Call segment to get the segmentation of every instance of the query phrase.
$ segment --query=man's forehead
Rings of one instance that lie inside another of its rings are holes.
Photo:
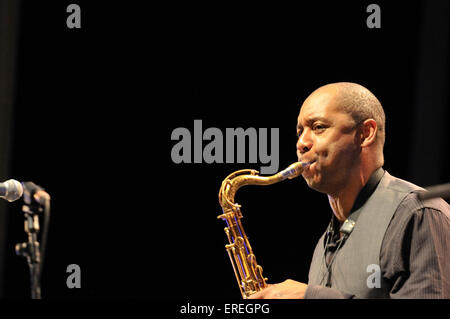
[[[336,109],[333,103],[329,100],[325,101],[321,101],[324,103],[304,103],[301,108],[298,118],[298,122],[303,121],[307,122],[313,120],[318,119],[327,120],[332,120],[332,114],[335,113]]]

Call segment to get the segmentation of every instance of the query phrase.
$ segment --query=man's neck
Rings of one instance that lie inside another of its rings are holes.
[[[358,174],[358,178],[351,179],[344,188],[342,186],[342,191],[333,195],[329,194],[328,195],[329,202],[333,212],[336,217],[341,224],[347,219],[350,214],[352,208],[358,195],[362,189],[366,184],[370,177],[373,172],[373,170],[365,172],[361,170]]]

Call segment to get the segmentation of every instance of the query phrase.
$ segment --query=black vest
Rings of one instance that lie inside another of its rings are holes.
[[[381,272],[379,273],[380,287],[373,287],[373,277],[377,268],[380,269],[380,251],[385,232],[397,208],[406,195],[421,188],[406,181],[396,178],[385,172],[375,190],[366,203],[355,212],[359,215],[353,230],[341,248],[337,251],[331,266],[331,287],[356,296],[360,298],[389,298],[390,284],[382,278]],[[325,285],[327,273],[324,255],[324,240],[326,233],[324,233],[316,246],[312,260],[309,275],[309,285]]]

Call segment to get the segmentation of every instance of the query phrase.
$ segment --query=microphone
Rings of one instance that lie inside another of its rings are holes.
[[[432,198],[440,197],[444,199],[450,198],[450,183],[446,183],[448,184],[442,184],[433,186],[426,188],[426,191],[419,191],[418,194],[419,198],[423,200],[427,199]]]
[[[20,198],[23,194],[23,188],[21,183],[13,179],[11,179],[1,183],[0,184],[0,198],[2,198],[10,202],[14,201]]]

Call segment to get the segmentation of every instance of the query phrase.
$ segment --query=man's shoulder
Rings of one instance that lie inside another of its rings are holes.
[[[390,190],[408,193],[416,191],[424,190],[425,189],[421,187],[408,181],[394,176],[385,171],[385,173],[382,179],[387,188],[392,189]]]
[[[402,211],[405,214],[411,214],[415,213],[422,212],[426,209],[441,212],[445,215],[450,219],[450,205],[446,201],[441,198],[435,198],[423,200],[419,198],[417,192],[425,189],[410,182],[393,176],[386,172],[384,178],[388,179],[386,184],[389,189],[398,192],[403,192],[407,193],[403,199],[398,206],[398,210]]]
[[[416,193],[412,192],[407,195],[400,204],[399,207],[406,208],[410,208],[407,210],[416,211],[422,211],[426,209],[431,210],[439,211],[445,214],[450,219],[450,206],[446,201],[441,198],[434,198],[423,200],[420,199]]]

